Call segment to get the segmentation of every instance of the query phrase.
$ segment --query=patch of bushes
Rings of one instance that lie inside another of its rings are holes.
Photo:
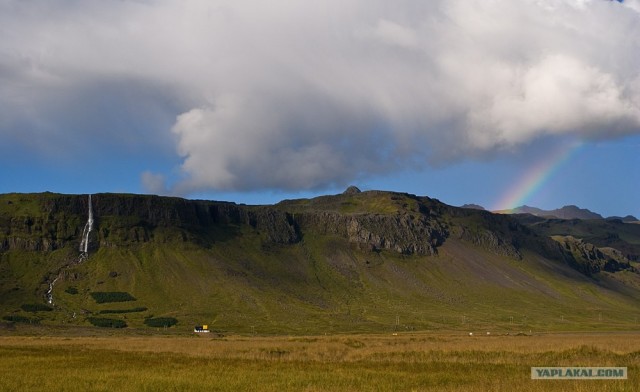
[[[21,304],[21,309],[28,312],[51,311],[53,310],[53,308],[47,305],[43,304],[23,304],[22,306]]]
[[[4,320],[16,323],[24,323],[39,324],[40,320],[36,319],[32,319],[24,316],[16,315],[6,315],[8,316],[3,316],[3,320]]]
[[[130,294],[126,292],[91,292],[90,294],[97,303],[106,303],[119,302],[136,301],[136,298]]]
[[[177,324],[178,320],[172,317],[160,317],[156,318],[151,318],[145,319],[144,324],[151,327],[170,327],[176,324]]]
[[[65,291],[66,293],[74,295],[78,294],[78,289],[75,287],[71,286],[66,288]]]
[[[149,309],[145,307],[135,307],[137,308],[123,309],[110,309],[102,310],[98,313],[103,314],[113,314],[130,313],[143,312]]]
[[[127,323],[122,320],[106,318],[89,317],[88,320],[91,324],[98,327],[111,328],[123,328],[127,327]]]

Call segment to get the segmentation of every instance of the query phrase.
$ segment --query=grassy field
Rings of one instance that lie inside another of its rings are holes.
[[[419,333],[411,334],[302,336],[290,337],[231,336],[220,338],[213,336],[137,336],[127,332],[115,332],[110,336],[34,335],[30,336],[12,336],[15,332],[4,332],[0,339],[0,390],[95,391],[186,390],[241,391],[431,391],[604,391],[635,391],[640,383],[640,332],[593,333],[567,333],[528,335],[476,335],[472,337],[459,332]],[[628,366],[629,380],[530,380],[531,366]]]

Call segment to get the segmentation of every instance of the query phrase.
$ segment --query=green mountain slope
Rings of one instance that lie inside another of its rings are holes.
[[[7,321],[88,326],[99,318],[123,321],[128,327],[151,330],[149,320],[174,318],[178,322],[174,329],[186,332],[199,323],[225,333],[258,333],[305,334],[331,332],[449,329],[504,331],[597,329],[635,329],[640,311],[640,277],[633,261],[627,269],[607,271],[579,268],[584,262],[575,251],[509,216],[447,206],[433,199],[389,192],[351,192],[345,194],[300,200],[287,200],[273,206],[246,206],[226,203],[134,195],[99,194],[92,197],[95,227],[91,234],[88,260],[78,263],[80,237],[87,217],[88,196],[44,194],[14,194],[0,195],[0,315]],[[46,310],[46,291],[54,280],[52,310]],[[600,258],[617,256],[601,253]]]

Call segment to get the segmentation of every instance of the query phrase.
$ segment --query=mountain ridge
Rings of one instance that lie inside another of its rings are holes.
[[[595,219],[618,220],[625,222],[635,222],[639,220],[634,215],[627,215],[623,217],[615,216],[605,217],[588,209],[579,207],[574,205],[567,205],[557,209],[550,210],[546,210],[535,207],[524,205],[510,209],[500,210],[491,211],[491,212],[502,214],[530,214],[536,216],[548,218],[567,219]],[[483,207],[473,204],[468,204],[461,207],[464,208],[471,208],[484,209]]]
[[[525,205],[511,209],[505,210],[498,210],[492,212],[503,214],[529,214],[542,217],[549,217],[561,219],[604,219],[604,217],[599,214],[583,208],[580,208],[574,205],[567,205],[557,209],[551,210],[544,210],[536,207],[532,207]]]

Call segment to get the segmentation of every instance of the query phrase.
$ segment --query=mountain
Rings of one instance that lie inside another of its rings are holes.
[[[465,204],[460,207],[461,208],[473,209],[480,210],[485,210],[485,208],[479,205],[475,204]]]
[[[513,209],[494,211],[495,213],[506,214],[529,214],[542,217],[546,217],[562,219],[582,219],[586,220],[591,219],[604,219],[601,215],[593,212],[587,209],[583,209],[573,205],[565,206],[559,209],[549,210],[544,210],[534,207],[524,205]]]
[[[608,220],[617,220],[628,223],[636,222],[640,221],[636,217],[631,215],[628,215],[624,217],[613,216],[605,218]]]
[[[199,323],[221,333],[312,334],[330,332],[377,332],[394,330],[487,328],[494,330],[530,329],[548,330],[608,328],[619,329],[634,328],[634,315],[640,311],[640,276],[637,262],[640,226],[602,220],[593,237],[582,235],[595,231],[588,221],[551,220],[527,216],[493,214],[485,211],[449,206],[431,198],[393,192],[365,191],[350,187],[345,193],[308,199],[286,200],[274,205],[252,206],[223,202],[128,194],[71,195],[50,194],[0,194],[0,316],[6,322],[87,328],[91,325],[145,329],[176,324],[175,329],[186,333]],[[79,249],[84,237],[89,240],[87,255]],[[605,315],[606,325],[593,315]],[[90,205],[93,224],[88,223]]]

